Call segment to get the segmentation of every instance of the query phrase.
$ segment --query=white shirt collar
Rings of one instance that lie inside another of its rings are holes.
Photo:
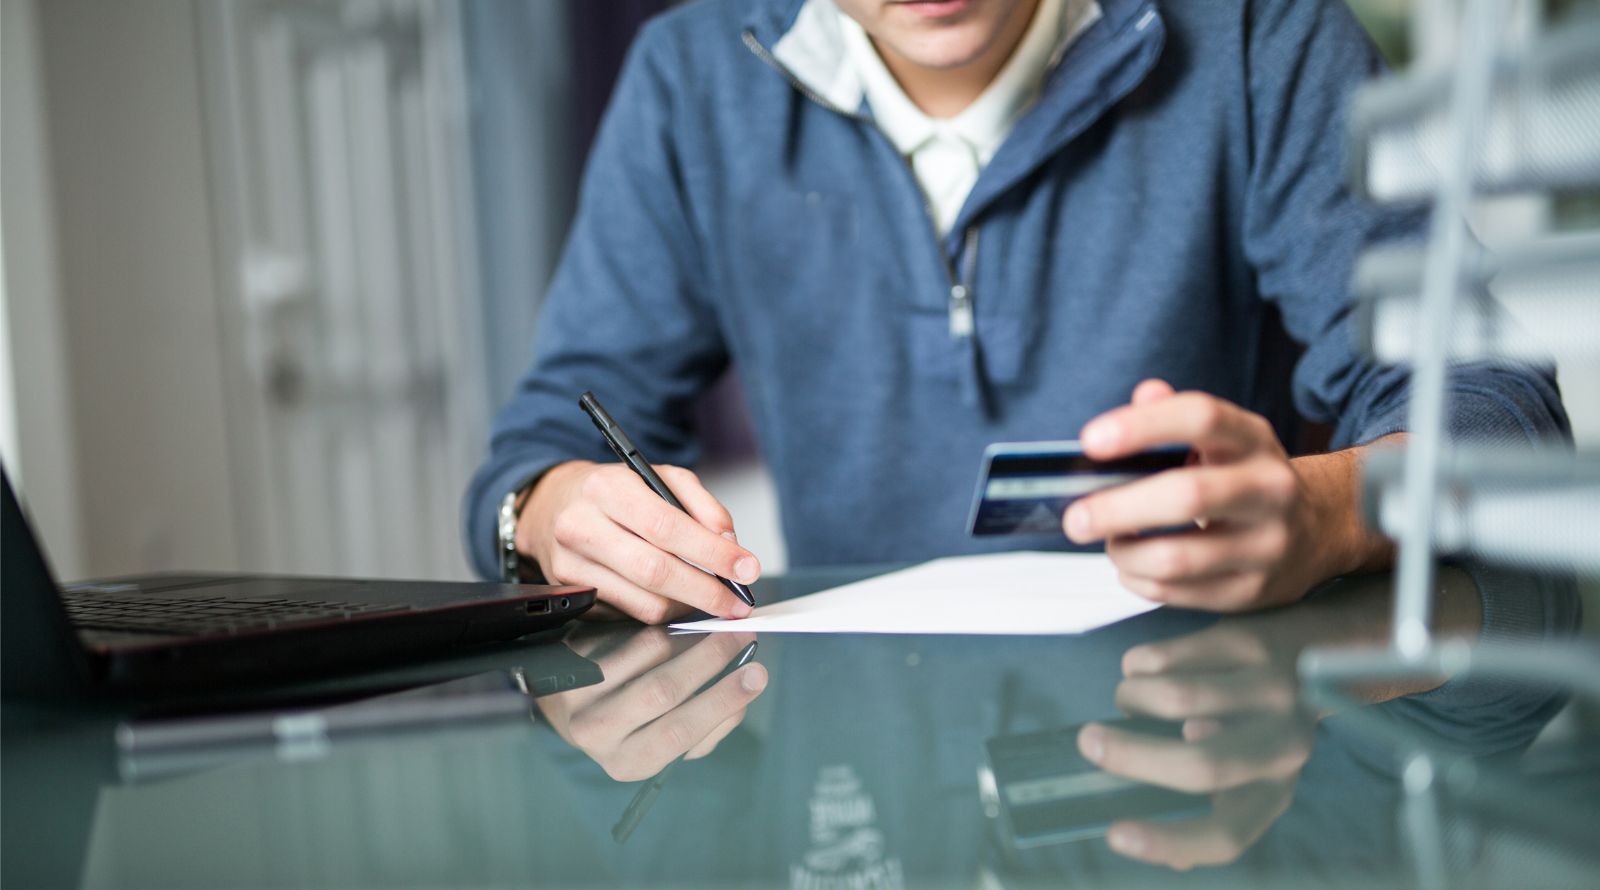
[[[993,81],[972,104],[951,119],[932,119],[915,106],[896,82],[860,25],[839,10],[833,0],[804,0],[791,27],[773,46],[772,55],[795,79],[820,100],[845,114],[854,114],[866,99],[879,128],[909,163],[926,200],[935,229],[942,235],[954,224],[979,175],[1037,96],[1049,70],[1060,61],[1072,43],[1103,16],[1097,0],[1041,0],[1019,44]]]
[[[971,147],[981,164],[987,163],[1017,120],[1036,98],[1046,73],[1068,43],[1100,17],[1099,3],[1077,0],[1040,0],[1028,27],[1014,52],[987,88],[968,107],[952,118],[938,119],[928,116],[910,100],[883,62],[863,28],[843,12],[836,12],[846,57],[860,78],[861,88],[879,126],[902,154],[909,155],[937,135],[955,135]]]

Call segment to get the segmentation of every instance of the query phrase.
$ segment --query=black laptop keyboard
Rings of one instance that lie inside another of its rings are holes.
[[[63,600],[70,622],[78,628],[146,633],[193,635],[233,634],[313,622],[348,619],[411,609],[410,605],[386,603],[296,600],[285,598],[271,598],[120,596],[98,592],[65,590]]]

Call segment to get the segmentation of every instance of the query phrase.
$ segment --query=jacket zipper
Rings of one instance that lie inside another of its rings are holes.
[[[959,271],[945,249],[931,203],[917,182],[910,161],[895,149],[894,153],[905,165],[921,198],[926,221],[949,285],[948,302],[950,335],[954,340],[974,336],[975,326],[972,284],[975,278],[978,232],[975,224],[965,228],[961,266]],[[741,40],[756,57],[780,74],[788,83],[804,96],[824,108],[854,121],[870,124],[876,129],[875,122],[859,113],[842,109],[815,91],[796,76],[766,49],[748,28],[741,32]]]
[[[964,275],[958,282],[955,271],[948,268],[949,264],[947,259],[947,273],[952,281],[949,308],[951,338],[971,337],[974,333],[975,321],[972,294],[972,283],[975,271],[978,236],[977,226],[969,226],[964,233],[962,269]]]

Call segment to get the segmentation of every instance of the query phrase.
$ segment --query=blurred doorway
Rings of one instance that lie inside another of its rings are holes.
[[[488,402],[480,358],[484,314],[475,275],[467,94],[461,55],[460,3],[435,0],[242,0],[200,6],[208,137],[218,241],[230,437],[244,567],[298,572],[420,577],[464,577],[458,528],[459,499],[484,442]]]

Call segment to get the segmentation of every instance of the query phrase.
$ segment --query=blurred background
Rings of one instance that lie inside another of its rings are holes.
[[[451,578],[468,576],[459,533],[460,496],[484,448],[488,420],[529,360],[540,300],[564,238],[584,157],[626,48],[640,23],[670,4],[662,0],[0,0],[3,214],[0,224],[0,449],[63,578],[177,568]],[[701,424],[709,446],[704,472],[770,573],[785,566],[772,496],[730,385],[709,397]],[[1457,4],[1443,0],[1352,0],[1352,6],[1397,69],[1446,53]],[[1600,203],[1591,194],[1499,198],[1480,207],[1474,224],[1486,242],[1600,225]],[[1600,387],[1590,369],[1563,370],[1562,383],[1582,443],[1600,443]],[[1512,3],[1514,30],[1532,34],[1581,2]]]

